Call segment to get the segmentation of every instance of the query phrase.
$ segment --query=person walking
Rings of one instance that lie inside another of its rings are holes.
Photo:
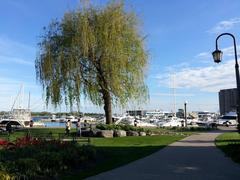
[[[70,134],[71,126],[70,120],[69,119],[66,123],[66,135],[69,135]]]
[[[134,126],[137,127],[137,123],[138,123],[136,119],[134,121]]]
[[[80,118],[79,118],[76,124],[77,132],[77,136],[79,136],[80,138],[81,134],[81,125]]]
[[[10,121],[8,124],[7,122],[6,129],[6,130],[8,133],[10,135],[12,131],[12,127]]]

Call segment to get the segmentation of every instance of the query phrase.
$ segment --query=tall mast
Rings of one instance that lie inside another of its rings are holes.
[[[176,94],[175,79],[175,73],[173,73],[172,76],[172,85],[173,99],[173,113],[175,117],[176,115]]]
[[[29,92],[28,105],[28,110],[30,110],[30,92]]]
[[[16,103],[18,107],[16,108],[20,108],[20,103],[21,99],[20,101],[21,97],[21,96],[23,85],[22,86],[21,84],[20,89],[13,103],[11,110],[12,111]]]

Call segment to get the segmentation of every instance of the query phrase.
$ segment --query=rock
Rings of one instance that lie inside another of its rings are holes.
[[[139,132],[139,136],[146,136],[146,133],[144,132]]]
[[[152,132],[147,132],[146,135],[148,136],[152,136]]]
[[[126,131],[122,130],[115,130],[114,133],[114,137],[125,137],[126,135]]]
[[[98,129],[95,129],[91,130],[91,136],[93,137],[97,137],[98,133],[100,130]]]
[[[111,138],[113,137],[113,130],[100,130],[102,131],[98,131],[97,134],[98,137]]]
[[[139,136],[138,132],[134,131],[127,131],[127,136]]]

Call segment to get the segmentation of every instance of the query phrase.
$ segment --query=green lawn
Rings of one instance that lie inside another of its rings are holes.
[[[156,129],[152,131],[160,131],[160,135],[154,136],[132,137],[110,138],[91,138],[91,144],[95,146],[97,156],[95,162],[89,162],[88,166],[81,167],[65,174],[63,174],[62,179],[80,179],[94,175],[117,167],[121,166],[130,162],[151,154],[166,146],[171,143],[179,140],[193,133],[190,131],[186,132],[182,131],[165,129]],[[35,128],[31,128],[20,131],[17,131],[10,135],[10,140],[14,140],[18,137],[24,136],[29,130],[31,134],[32,133],[47,133],[51,132],[54,137],[58,137],[58,133],[64,133],[66,129],[62,128]],[[72,132],[76,130],[73,128]]]
[[[29,132],[31,134],[36,134],[49,133],[51,132],[53,136],[53,137],[58,138],[58,134],[61,133],[65,133],[65,128],[27,128],[29,129],[24,129],[16,131],[10,134],[9,139],[10,141],[14,141],[15,140],[19,137],[23,137],[24,136]],[[76,129],[74,128],[70,131],[72,132],[76,132]],[[0,138],[4,136],[0,134]],[[4,137],[5,138],[6,138],[5,134]]]
[[[95,163],[90,165],[84,170],[80,172],[72,172],[72,175],[66,175],[61,179],[80,179],[100,173],[120,166],[143,157],[151,154],[173,142],[181,139],[186,136],[177,136],[164,135],[160,136],[156,136],[136,137],[126,137],[106,139],[102,138],[92,138],[91,143],[96,147],[97,153],[97,159]]]
[[[221,149],[226,155],[232,158],[232,160],[238,163],[240,163],[240,134],[236,132],[228,132],[230,133],[225,133],[221,135],[216,138],[216,143],[217,147]]]

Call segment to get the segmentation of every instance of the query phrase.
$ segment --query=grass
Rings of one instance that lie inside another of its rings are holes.
[[[240,134],[236,132],[228,132],[230,133],[225,133],[217,137],[215,142],[218,148],[219,148],[229,157],[235,162],[240,163]]]
[[[26,128],[28,129],[24,129],[16,131],[10,134],[9,139],[11,141],[13,141],[20,137],[21,137],[25,136],[29,131],[30,133],[31,134],[46,134],[51,132],[53,137],[58,138],[58,134],[61,133],[65,133],[65,128]],[[76,132],[76,129],[74,128],[72,128],[71,132]],[[0,134],[0,138],[2,137],[6,138],[7,137]]]
[[[82,179],[86,177],[92,176],[100,173],[123,165],[144,157],[153,153],[173,142],[177,141],[191,134],[199,131],[192,130],[194,131],[187,130],[187,131],[176,129],[171,129],[155,128],[150,130],[154,133],[159,135],[154,136],[132,137],[110,138],[91,138],[91,144],[95,146],[97,154],[96,162],[89,162],[86,167],[81,167],[65,174],[60,179]],[[47,133],[51,132],[53,136],[57,138],[59,133],[64,133],[66,129],[62,128],[31,128],[17,131],[10,135],[10,140],[15,140],[16,138],[24,136],[29,130],[31,134],[32,133]],[[75,131],[74,127],[71,132]]]
[[[96,147],[97,153],[97,159],[95,163],[82,171],[74,171],[69,175],[62,177],[62,179],[80,179],[98,174],[99,173],[118,167],[133,161],[151,154],[164,147],[171,143],[181,139],[186,136],[177,136],[164,135],[160,136],[156,136],[134,137],[126,137],[106,139],[102,138],[92,138],[91,143]]]

